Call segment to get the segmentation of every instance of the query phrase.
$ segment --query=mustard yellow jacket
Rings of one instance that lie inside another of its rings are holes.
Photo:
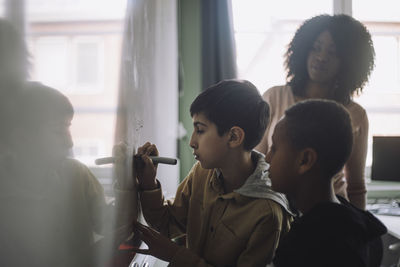
[[[169,266],[264,266],[271,261],[281,235],[289,230],[291,216],[288,211],[287,202],[283,195],[273,192],[268,185],[267,171],[268,165],[261,154],[253,152],[253,156],[258,161],[255,173],[249,177],[244,185],[239,190],[225,194],[220,180],[218,170],[214,169],[210,170],[204,169],[197,162],[179,187],[174,200],[165,202],[161,188],[149,191],[142,191],[140,194],[144,217],[150,225],[171,238],[186,234],[186,248],[182,247],[171,261]]]

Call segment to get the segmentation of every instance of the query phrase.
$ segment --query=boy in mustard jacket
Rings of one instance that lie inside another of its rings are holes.
[[[146,250],[136,249],[137,253],[150,254],[170,263],[170,266],[264,266],[271,261],[282,233],[288,232],[291,217],[285,196],[271,190],[267,171],[269,167],[265,161],[264,155],[253,150],[261,139],[268,123],[269,113],[269,106],[262,98],[254,85],[247,81],[225,80],[205,90],[195,99],[190,108],[194,129],[190,142],[195,157],[198,161],[179,187],[174,200],[165,203],[160,184],[156,179],[156,169],[149,156],[158,154],[156,146],[148,142],[137,150],[145,165],[138,169],[138,180],[140,188],[140,197],[145,221],[159,232],[138,223],[136,225],[144,242],[150,247]],[[186,247],[180,246],[169,240],[182,235],[186,235]]]

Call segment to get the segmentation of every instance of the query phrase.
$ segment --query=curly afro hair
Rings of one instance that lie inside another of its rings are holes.
[[[337,54],[340,60],[340,65],[339,72],[337,76],[336,85],[333,100],[346,104],[350,101],[354,94],[359,94],[367,82],[370,74],[374,67],[375,52],[369,31],[362,23],[347,15],[327,15],[326,14],[313,17],[307,20],[299,27],[289,45],[285,55],[285,66],[287,73],[287,82],[292,88],[294,94],[300,96],[305,96],[305,85],[309,78],[307,70],[307,59],[314,42],[323,31],[328,31],[331,35],[336,46]]]

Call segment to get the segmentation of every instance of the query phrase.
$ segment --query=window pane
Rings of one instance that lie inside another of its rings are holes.
[[[304,20],[316,15],[324,13],[332,13],[332,9],[333,5],[331,1],[324,1],[316,0],[308,1],[306,6],[303,1],[286,0],[280,1],[250,0],[232,0],[233,12],[233,17],[237,51],[237,63],[240,78],[251,80],[258,88],[262,92],[275,85],[284,84],[286,74],[283,67],[283,56],[287,46],[297,28]]]
[[[352,0],[353,10],[353,16],[358,19],[362,21],[400,21],[400,1],[396,0],[385,0],[381,1],[371,0]]]
[[[93,84],[97,83],[98,77],[98,71],[97,71],[99,64],[98,59],[99,55],[99,51],[97,43],[82,43],[77,45],[77,84]]]
[[[41,37],[36,39],[34,46],[34,54],[32,59],[34,67],[34,75],[38,80],[47,85],[56,88],[65,93],[68,89],[68,59],[69,57],[67,47],[68,43],[68,39],[64,37]]]
[[[71,127],[71,131],[74,143],[74,153],[76,158],[89,166],[94,166],[94,159],[111,155],[114,139],[115,115],[117,102],[121,48],[126,0],[30,0],[26,1],[27,9],[27,39],[32,59],[31,78],[61,91],[69,98],[74,107],[75,113]]]
[[[370,83],[366,88],[366,92],[388,93],[393,92],[400,92],[399,81],[399,56],[398,54],[399,40],[397,36],[392,36],[388,35],[384,36],[378,35],[373,36],[373,41],[376,54],[375,64],[375,68],[370,78]]]
[[[375,68],[370,78],[369,84],[365,87],[362,95],[356,99],[367,111],[369,119],[370,128],[369,135],[369,149],[367,159],[367,165],[372,165],[372,136],[377,135],[400,135],[400,55],[399,51],[400,23],[400,14],[398,11],[400,8],[400,2],[396,0],[375,1],[367,0],[353,0],[353,14],[355,18],[363,22],[369,30],[373,38],[374,46],[376,55]]]
[[[5,16],[5,0],[0,0],[0,18],[4,18]]]

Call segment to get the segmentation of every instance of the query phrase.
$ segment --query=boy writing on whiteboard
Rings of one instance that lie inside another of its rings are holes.
[[[252,150],[261,139],[268,123],[269,113],[269,106],[262,98],[254,85],[247,81],[225,80],[206,89],[194,100],[190,108],[194,129],[191,137],[190,144],[197,162],[179,186],[174,201],[164,201],[160,184],[156,178],[157,168],[148,156],[159,154],[154,144],[146,143],[137,150],[145,165],[137,170],[141,202],[145,219],[152,228],[137,223],[136,226],[143,240],[150,247],[146,250],[136,249],[137,253],[150,254],[170,263],[170,266],[264,266],[271,261],[282,234],[288,231],[291,216],[288,210],[288,202],[284,196],[271,190],[267,171],[269,166],[265,161],[264,155]],[[182,235],[186,235],[186,247],[180,246],[169,240]]]

